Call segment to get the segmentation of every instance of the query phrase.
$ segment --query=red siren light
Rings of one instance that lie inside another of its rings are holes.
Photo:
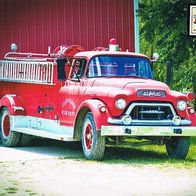
[[[195,99],[195,94],[192,92],[190,92],[186,94],[187,97],[189,101],[191,101]]]
[[[113,39],[110,39],[109,46],[109,51],[113,52],[121,50],[119,48],[119,46],[116,39],[115,38],[111,38]]]
[[[115,38],[111,38],[109,43],[113,45],[117,45],[117,40]]]

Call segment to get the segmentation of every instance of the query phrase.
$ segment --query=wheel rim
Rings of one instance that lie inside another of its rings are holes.
[[[92,126],[89,124],[88,123],[85,129],[85,145],[88,151],[90,151],[92,147],[93,139],[93,135]]]
[[[2,129],[3,127],[2,132],[5,137],[8,137],[10,133],[10,120],[9,115],[5,115],[3,119],[3,122],[2,127],[3,125]]]

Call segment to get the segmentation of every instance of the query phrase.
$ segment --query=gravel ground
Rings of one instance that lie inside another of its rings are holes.
[[[108,163],[92,161],[87,161],[81,158],[82,154],[80,150],[68,149],[59,146],[55,147],[54,146],[48,147],[44,146],[38,147],[37,146],[24,148],[5,148],[0,145],[0,195],[16,195],[20,196],[31,195],[44,195],[48,196],[52,195],[59,196],[76,196],[74,195],[87,196],[128,196],[132,195],[136,196],[143,195],[166,195],[177,196],[184,195],[191,196],[196,196],[196,168],[181,168],[171,167],[167,168],[163,165],[160,164],[156,165],[144,165],[116,163]],[[59,157],[67,157],[66,159],[58,158]]]

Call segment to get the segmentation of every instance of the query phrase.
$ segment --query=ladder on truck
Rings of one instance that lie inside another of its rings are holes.
[[[13,54],[15,55],[16,53],[9,53],[5,56],[5,60],[0,61],[0,81],[13,82],[27,83],[44,84],[52,85],[54,82],[54,69],[55,63],[54,58],[50,58],[50,62],[49,60],[44,58],[28,57],[7,57],[8,55]],[[18,53],[23,55],[28,53]]]
[[[63,56],[71,61],[72,61],[74,55],[79,52],[83,51],[85,49],[82,47],[77,45],[67,46],[62,45],[55,48],[54,52],[50,54],[50,46],[48,49],[48,54],[30,53],[14,52],[9,52],[4,56],[4,60],[0,60],[0,81],[16,82],[27,83],[43,84],[52,85],[54,84],[54,68],[56,65],[56,59],[61,56]]]

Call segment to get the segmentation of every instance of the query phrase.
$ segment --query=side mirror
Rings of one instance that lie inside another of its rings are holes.
[[[159,57],[159,54],[157,53],[153,53],[152,58],[150,61],[151,63],[151,67],[152,71],[153,69],[154,65],[153,67],[154,62],[157,62]]]
[[[157,53],[153,53],[151,62],[156,62],[158,60],[159,56],[159,54]]]
[[[57,68],[58,80],[65,81],[66,79],[66,74],[65,65],[67,61],[68,60],[64,57],[60,57],[58,58],[57,59]]]

